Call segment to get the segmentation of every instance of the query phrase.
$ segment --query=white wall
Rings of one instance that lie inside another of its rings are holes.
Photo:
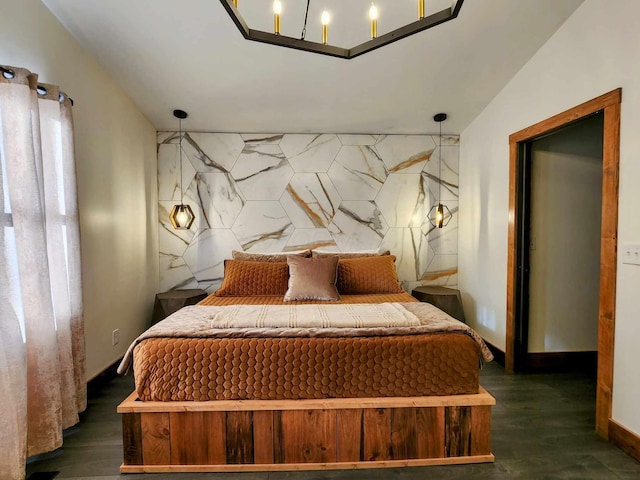
[[[460,163],[459,284],[465,295],[466,315],[472,325],[491,342],[503,349],[505,344],[508,197],[508,135],[528,126],[618,87],[623,87],[621,129],[619,225],[619,242],[640,241],[640,190],[636,187],[640,179],[640,163],[637,158],[640,151],[640,65],[638,59],[640,2],[632,0],[586,0],[462,134]],[[640,289],[640,267],[621,264],[619,260],[617,278],[613,403],[613,419],[640,435],[640,411],[637,407],[640,389],[637,367],[640,362],[640,326],[637,293]]]
[[[157,199],[156,135],[154,128],[124,93],[113,82],[39,0],[0,0],[0,63],[25,68],[39,74],[40,81],[59,85],[75,102],[74,113],[79,204],[80,212],[87,357],[87,379],[91,378],[122,356],[129,342],[144,328],[150,314],[158,278],[156,209]],[[120,343],[116,348],[111,346],[111,331],[120,328]]]
[[[603,114],[569,128],[533,142],[531,149],[531,191],[529,303],[529,322],[528,353],[597,351],[602,188]]]

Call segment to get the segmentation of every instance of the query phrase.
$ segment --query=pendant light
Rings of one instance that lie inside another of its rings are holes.
[[[451,219],[451,213],[448,207],[441,202],[441,192],[442,180],[441,176],[442,156],[442,122],[447,119],[447,115],[444,113],[439,113],[434,116],[434,120],[440,124],[439,133],[439,148],[438,171],[438,194],[437,203],[432,206],[429,212],[428,218],[432,226],[439,228],[445,227]]]
[[[179,147],[180,169],[180,205],[174,205],[170,213],[169,217],[174,229],[181,230],[185,230],[189,229],[195,220],[195,216],[190,206],[183,203],[182,152],[182,132],[181,123],[183,119],[187,118],[188,114],[182,110],[177,109],[173,111],[173,116],[179,119]]]

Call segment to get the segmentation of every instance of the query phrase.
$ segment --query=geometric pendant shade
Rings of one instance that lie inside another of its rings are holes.
[[[178,205],[174,205],[170,213],[169,217],[174,229],[183,230],[189,229],[195,220],[195,216],[190,206],[183,204]]]

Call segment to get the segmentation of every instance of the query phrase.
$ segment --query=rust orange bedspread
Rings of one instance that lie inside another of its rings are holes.
[[[479,384],[479,347],[468,335],[457,333],[443,333],[381,337],[323,338],[153,338],[143,340],[134,350],[134,371],[137,394],[142,401],[196,401],[242,399],[260,400],[450,395],[478,393]],[[216,297],[212,295],[201,301],[199,305],[263,304],[283,304],[283,297]],[[344,303],[406,302],[415,300],[408,294],[342,296]]]

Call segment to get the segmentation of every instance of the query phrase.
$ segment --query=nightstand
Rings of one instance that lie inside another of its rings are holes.
[[[199,289],[184,289],[180,290],[173,290],[156,294],[151,325],[153,325],[185,306],[192,305],[207,297],[206,291]]]
[[[411,295],[422,302],[429,303],[444,311],[444,312],[461,321],[465,322],[464,314],[461,297],[459,290],[451,288],[436,286],[421,286],[413,289]]]

